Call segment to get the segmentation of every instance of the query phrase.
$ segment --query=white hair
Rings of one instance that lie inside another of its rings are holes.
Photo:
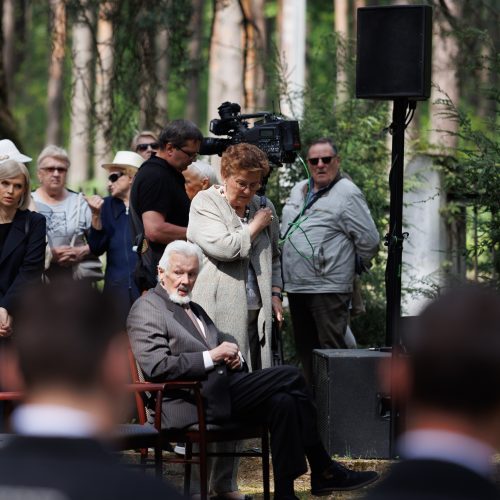
[[[181,240],[175,240],[167,245],[161,258],[157,266],[164,270],[168,270],[169,269],[171,254],[180,254],[186,256],[196,256],[198,260],[199,268],[201,270],[203,259],[203,254],[199,246],[193,243]]]
[[[215,184],[219,184],[219,180],[216,173],[214,169],[211,165],[203,161],[199,160],[192,163],[188,166],[188,169],[202,178],[207,178],[209,183],[209,187]]]

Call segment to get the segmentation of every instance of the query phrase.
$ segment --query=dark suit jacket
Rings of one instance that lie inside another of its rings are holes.
[[[127,328],[133,352],[147,380],[156,382],[160,381],[180,379],[193,379],[202,381],[202,394],[204,398],[208,421],[221,422],[228,420],[231,414],[231,406],[229,392],[228,370],[225,365],[216,366],[214,370],[206,372],[202,353],[214,348],[224,340],[234,341],[234,339],[223,337],[200,305],[190,302],[193,312],[204,322],[207,340],[200,334],[181,306],[171,301],[163,288],[159,284],[134,302],[128,318]],[[196,408],[191,394],[186,391],[179,391],[170,395],[164,400],[162,422],[167,427],[182,428],[197,422]]]
[[[183,498],[166,484],[150,476],[128,469],[118,464],[110,454],[96,441],[89,439],[37,437],[26,437],[16,436],[6,446],[0,449],[0,499],[23,498],[29,499],[44,498],[55,500],[135,500],[143,498],[152,499],[178,499]]]
[[[500,499],[499,491],[494,484],[485,478],[466,468],[452,463],[436,460],[406,460],[394,465],[386,478],[376,484],[366,495],[365,500],[496,500]]]
[[[4,307],[7,311],[11,311],[16,299],[24,286],[29,283],[40,279],[44,268],[46,237],[46,221],[43,215],[27,210],[18,210],[13,220],[12,225],[0,255],[0,307]]]

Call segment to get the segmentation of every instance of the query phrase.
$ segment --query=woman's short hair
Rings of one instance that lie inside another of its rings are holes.
[[[158,267],[164,270],[168,270],[169,269],[171,254],[180,254],[186,256],[196,256],[198,260],[200,271],[202,266],[203,260],[203,254],[201,248],[197,245],[193,243],[181,240],[175,240],[167,245],[161,258],[158,264]]]
[[[22,163],[12,160],[7,160],[0,164],[0,180],[10,179],[19,175],[23,175],[25,179],[25,183],[23,195],[20,201],[19,205],[19,209],[24,210],[28,208],[30,204],[31,199],[30,190],[30,177],[29,172],[26,166]]]
[[[70,160],[68,154],[66,150],[58,146],[54,145],[47,145],[42,151],[39,155],[37,159],[37,168],[39,169],[41,164],[45,158],[55,158],[65,163],[69,169],[70,164]]]
[[[251,144],[243,143],[239,143],[228,147],[222,155],[221,166],[221,175],[225,178],[235,174],[240,171],[243,170],[251,172],[261,171],[263,174],[269,170],[269,164],[266,154],[259,148]]]

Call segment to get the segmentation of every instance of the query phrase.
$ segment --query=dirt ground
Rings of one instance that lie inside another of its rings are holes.
[[[261,461],[257,458],[243,458],[240,463],[238,483],[242,492],[250,495],[256,500],[263,500]],[[375,470],[380,473],[382,477],[387,473],[392,462],[388,460],[379,460],[373,459],[369,460],[355,459],[355,460],[340,458],[339,461],[345,466],[354,468],[358,470]],[[181,491],[183,487],[183,466],[179,464],[171,464],[164,462],[163,469],[163,477]],[[311,495],[309,491],[310,487],[310,479],[309,473],[302,476],[295,481],[295,490],[298,497],[302,500],[317,498]],[[371,486],[352,492],[337,492],[327,497],[320,497],[326,499],[340,499],[344,500],[362,499],[367,490]],[[124,454],[126,462],[139,462],[139,456],[137,453],[131,452]],[[500,455],[497,455],[495,460],[496,468],[496,482],[500,487]],[[271,491],[273,491],[272,472],[271,467]],[[165,453],[165,457],[174,455]],[[152,469],[148,473],[153,473]]]
[[[256,458],[243,458],[240,464],[238,482],[241,492],[253,496],[254,500],[263,500],[262,477],[262,468],[260,459]],[[346,466],[355,468],[358,470],[376,470],[382,474],[386,472],[390,462],[385,460],[357,460],[339,459],[340,462]],[[183,466],[179,464],[171,464],[164,462],[163,469],[163,477],[181,491],[183,486]],[[302,500],[319,497],[314,497],[309,493],[310,485],[310,477],[308,473],[295,480],[295,490],[298,497]],[[361,499],[366,489],[362,489],[354,492],[336,493],[327,497],[320,497],[326,499]],[[126,462],[134,462],[138,461],[138,455],[134,453],[127,453]],[[271,491],[273,491],[272,470],[271,466]],[[165,452],[165,458],[172,455]]]

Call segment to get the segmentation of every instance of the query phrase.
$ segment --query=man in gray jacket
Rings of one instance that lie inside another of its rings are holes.
[[[295,185],[283,210],[282,221],[282,236],[284,240],[282,259],[284,287],[288,294],[297,351],[307,380],[312,383],[312,350],[319,348],[347,348],[345,337],[349,316],[349,307],[352,295],[356,257],[366,263],[375,255],[379,242],[379,235],[363,195],[357,186],[340,173],[340,158],[336,147],[329,138],[321,138],[311,144],[306,158],[311,172],[311,179],[302,181]]]

